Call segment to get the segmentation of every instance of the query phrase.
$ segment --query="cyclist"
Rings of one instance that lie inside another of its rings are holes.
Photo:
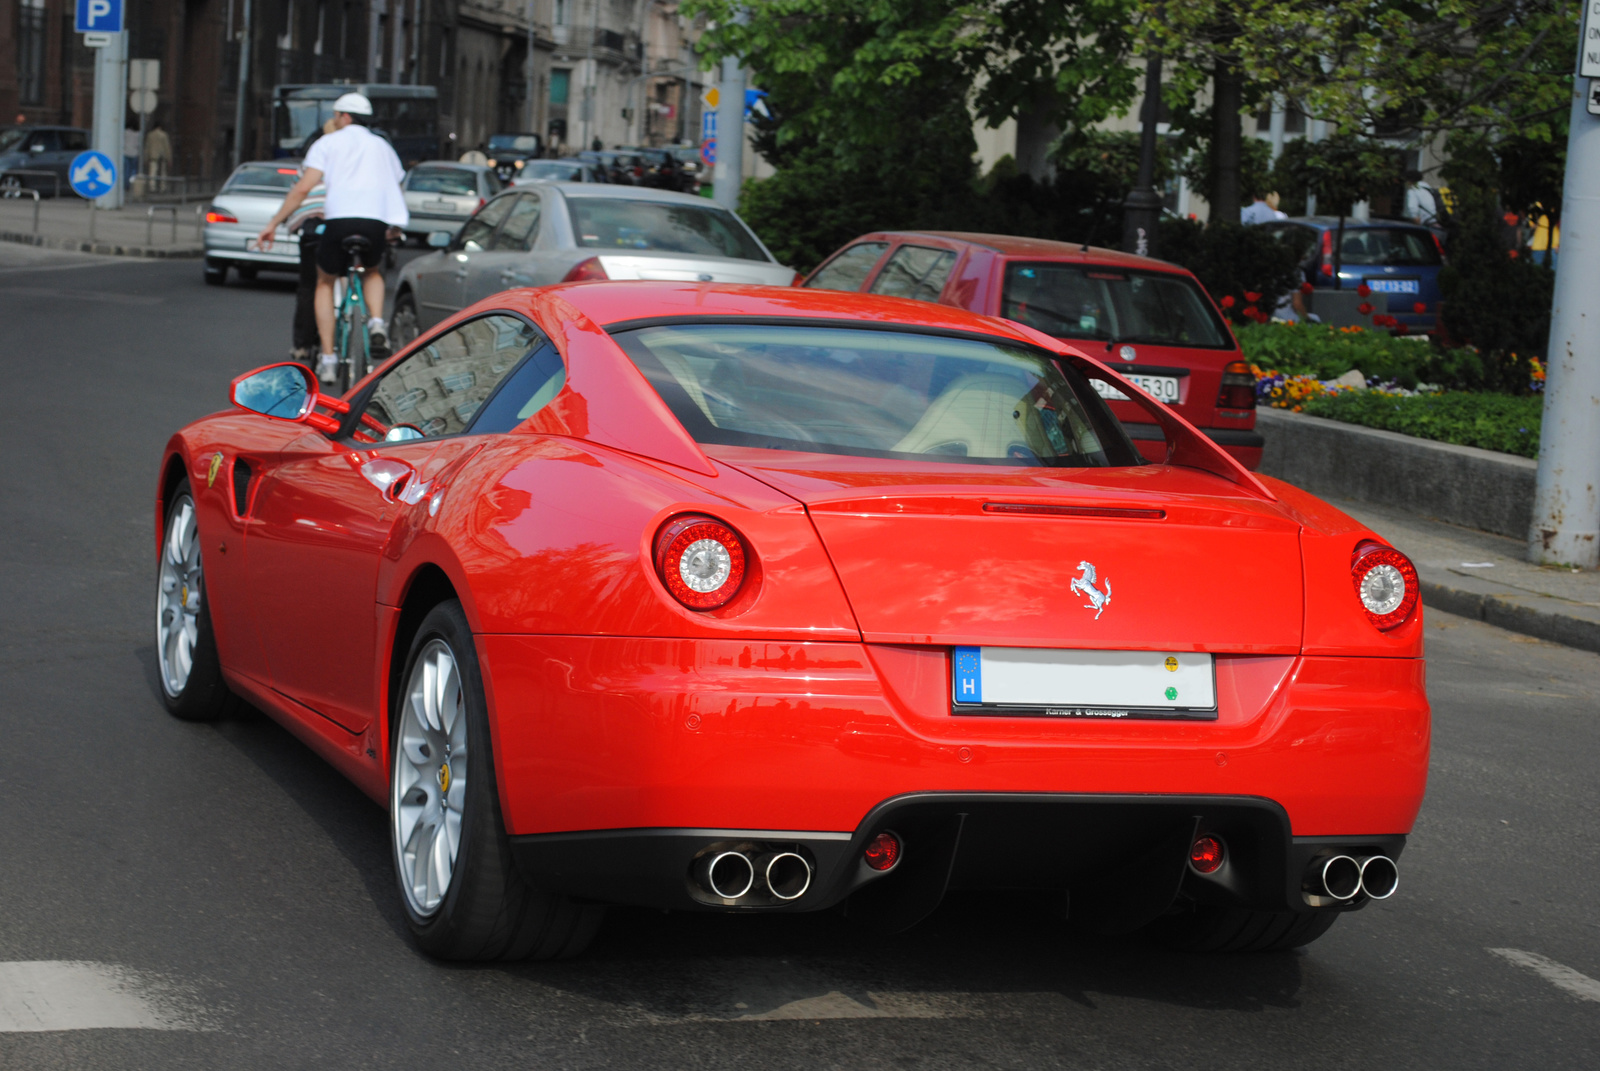
[[[318,243],[315,312],[320,345],[317,372],[323,382],[335,382],[338,376],[338,357],[334,350],[334,284],[350,267],[350,255],[343,247],[344,239],[357,234],[371,243],[362,274],[363,290],[372,314],[368,324],[373,358],[387,356],[386,328],[382,316],[384,293],[381,254],[390,235],[410,221],[401,187],[404,169],[390,144],[367,128],[374,110],[367,97],[352,91],[334,101],[333,132],[318,139],[307,152],[301,178],[289,192],[279,210],[257,236],[261,249],[271,248],[275,228],[294,213],[318,183],[326,184],[323,230]]]

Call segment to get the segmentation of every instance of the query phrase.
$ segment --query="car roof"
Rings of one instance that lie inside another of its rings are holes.
[[[856,242],[875,239],[902,240],[923,237],[981,247],[1008,256],[1060,259],[1131,268],[1186,272],[1180,266],[1153,258],[1139,256],[1108,248],[1032,237],[981,233],[925,230],[921,231],[884,231],[861,236]]]
[[[1387,229],[1402,228],[1430,232],[1430,228],[1412,221],[1380,218],[1375,218],[1365,221],[1359,221],[1347,217],[1344,222],[1345,230],[1379,228]],[[1318,215],[1294,217],[1278,222],[1288,222],[1326,229],[1336,229],[1339,225],[1339,217],[1335,216]]]
[[[450,168],[480,172],[489,170],[488,166],[449,160],[423,160],[413,165],[412,170],[423,167]]]
[[[707,198],[679,192],[648,187],[619,185],[603,183],[549,183],[561,189],[564,195],[573,198],[600,198],[660,202],[676,204],[691,204],[706,208],[720,207]]]

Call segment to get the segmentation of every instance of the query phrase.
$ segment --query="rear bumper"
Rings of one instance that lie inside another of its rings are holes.
[[[1218,718],[1208,722],[953,716],[949,648],[832,642],[808,643],[608,637],[480,635],[504,819],[512,836],[607,830],[671,829],[856,831],[882,801],[928,792],[1251,797],[1281,808],[1293,837],[1408,834],[1423,798],[1431,735],[1421,659],[1282,656],[1218,656]]]
[[[247,244],[254,240],[259,229],[227,224],[207,224],[204,230],[204,243],[205,255],[208,259],[253,265],[268,269],[299,270],[299,242],[296,236],[280,231],[270,252],[247,248]]]

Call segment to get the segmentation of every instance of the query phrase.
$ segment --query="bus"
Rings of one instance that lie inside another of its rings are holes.
[[[348,91],[365,95],[373,104],[372,128],[387,137],[407,169],[419,161],[440,158],[438,91],[434,86],[379,84],[286,84],[273,87],[273,152],[276,157],[302,157],[313,138],[332,115],[332,103]]]

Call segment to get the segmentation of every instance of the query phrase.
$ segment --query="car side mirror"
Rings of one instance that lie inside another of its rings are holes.
[[[280,363],[261,368],[236,378],[230,387],[230,401],[239,408],[277,419],[292,421],[304,421],[312,414],[319,395],[317,383],[309,368],[297,363]]]
[[[443,249],[449,247],[453,239],[451,233],[447,231],[435,231],[429,233],[427,237],[427,245],[433,248]]]

